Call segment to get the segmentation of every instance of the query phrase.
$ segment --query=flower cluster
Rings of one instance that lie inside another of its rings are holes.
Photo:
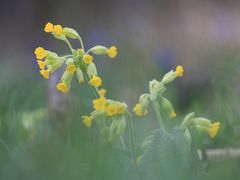
[[[36,48],[34,52],[36,56],[38,65],[39,65],[40,73],[45,79],[49,79],[51,73],[52,73],[61,67],[65,63],[65,70],[61,78],[60,82],[56,85],[56,89],[64,93],[69,92],[73,76],[76,75],[79,83],[83,83],[86,78],[89,84],[97,88],[101,86],[102,82],[101,78],[97,74],[96,66],[93,61],[93,56],[90,54],[99,55],[108,55],[112,59],[117,56],[117,48],[114,46],[107,48],[103,46],[95,46],[86,51],[84,49],[83,43],[81,38],[77,31],[71,28],[65,27],[60,26],[62,25],[54,25],[49,22],[45,25],[44,30],[46,33],[50,33],[56,38],[65,42],[68,46],[71,52],[71,54],[63,56],[59,56],[55,53],[45,49],[41,47]],[[80,41],[81,47],[77,49],[73,49],[68,39],[76,39]]]

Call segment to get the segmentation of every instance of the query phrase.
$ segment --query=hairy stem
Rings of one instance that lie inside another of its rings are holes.
[[[166,130],[165,127],[164,123],[163,122],[161,114],[159,109],[159,105],[157,101],[155,100],[150,101],[152,102],[153,108],[157,117],[160,128],[163,128],[161,129]]]

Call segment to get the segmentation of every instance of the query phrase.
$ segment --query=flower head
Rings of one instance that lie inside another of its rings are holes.
[[[184,70],[183,66],[178,65],[176,68],[176,73],[178,77],[182,77],[183,76]]]
[[[61,91],[62,93],[66,93],[70,90],[69,89],[65,83],[63,82],[61,82],[56,85],[57,90]]]
[[[92,119],[93,120],[92,116],[82,116],[83,122],[86,127],[90,127],[92,123]]]
[[[40,47],[39,47],[37,48],[36,48],[34,52],[36,56],[37,59],[42,59],[46,57],[47,56],[47,52],[44,48]]]
[[[87,54],[83,56],[83,59],[86,64],[91,64],[93,59],[93,57],[91,55]]]
[[[214,122],[216,123],[212,123],[210,126],[209,131],[209,135],[212,139],[213,138],[217,135],[218,130],[220,126],[220,122]]]
[[[71,75],[73,75],[76,71],[77,70],[74,64],[69,64],[66,69],[67,72]]]
[[[50,74],[49,70],[45,70],[43,69],[39,71],[41,72],[40,73],[45,79],[49,79],[49,72]]]
[[[55,25],[53,31],[57,36],[59,36],[63,34],[63,29],[61,25]]]
[[[101,110],[105,108],[105,105],[107,101],[105,97],[101,97],[92,101],[94,109],[97,110]]]
[[[99,92],[100,96],[105,97],[107,91],[106,90],[102,88],[102,89],[99,90]]]
[[[140,104],[141,103],[138,103],[134,106],[133,111],[134,111],[136,115],[141,116],[142,116],[146,115],[148,111],[146,109],[143,113],[142,108]]]
[[[108,105],[105,109],[106,112],[108,116],[112,116],[118,113],[118,109],[116,105],[110,105],[112,104]]]
[[[95,87],[97,87],[101,86],[102,82],[101,78],[98,76],[96,75],[95,74],[89,82],[90,84],[91,85]]]
[[[175,113],[177,112],[172,111],[169,115],[170,118],[175,118],[177,114]]]
[[[37,62],[39,66],[40,69],[43,70],[47,64],[47,62],[46,61],[38,60],[37,61]]]
[[[53,32],[54,28],[54,25],[51,23],[49,22],[45,25],[44,30],[46,33],[50,33]]]
[[[107,51],[108,56],[113,59],[114,58],[117,56],[117,48],[115,46],[111,46]]]

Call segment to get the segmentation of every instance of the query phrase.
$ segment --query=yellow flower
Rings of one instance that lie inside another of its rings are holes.
[[[220,122],[214,122],[216,123],[212,123],[210,126],[209,131],[209,135],[212,139],[213,138],[217,135],[218,130],[220,126]]]
[[[106,112],[108,116],[112,116],[118,113],[118,109],[117,109],[116,105],[108,105],[105,109]]]
[[[93,57],[92,56],[87,54],[88,55],[84,55],[83,58],[84,62],[87,64],[91,64],[93,59]]]
[[[171,118],[175,118],[176,116],[176,111],[175,113],[174,111],[170,113],[169,116]]]
[[[102,97],[99,98],[92,101],[93,105],[93,108],[96,110],[101,110],[105,108],[105,105],[107,101],[106,98]]]
[[[120,105],[117,107],[117,113],[120,114],[124,114],[125,112],[125,107]]]
[[[69,64],[66,69],[67,72],[71,75],[73,75],[76,71],[77,70],[75,66],[76,65],[70,64]]]
[[[101,86],[102,82],[101,78],[96,75],[95,74],[89,82],[90,84],[91,85],[95,87],[97,87]]]
[[[90,127],[92,123],[92,119],[93,120],[92,116],[82,116],[83,122],[86,127]]]
[[[40,69],[43,70],[47,64],[47,62],[46,61],[38,60],[37,61],[37,62],[39,66]]]
[[[176,72],[177,76],[182,77],[183,75],[184,70],[183,66],[178,65],[176,68]]]
[[[37,48],[36,48],[34,52],[36,56],[37,59],[42,59],[46,57],[47,56],[47,52],[44,48],[40,47],[39,47]]]
[[[45,79],[49,79],[49,72],[50,74],[49,70],[40,70],[40,73]]]
[[[102,88],[102,89],[99,90],[100,97],[101,96],[105,97],[107,91],[106,90]]]
[[[111,46],[113,47],[110,47],[107,51],[108,56],[113,59],[114,58],[117,56],[117,48],[115,46]]]
[[[141,116],[142,116],[146,115],[148,111],[147,110],[144,112],[142,112],[142,108],[140,104],[138,103],[134,106],[133,111],[134,111],[136,115]]]
[[[77,50],[80,54],[84,53],[84,50],[82,48],[78,48]]]
[[[58,36],[62,35],[63,31],[63,29],[61,25],[55,25],[53,31],[57,36]]]
[[[69,90],[65,83],[63,82],[61,82],[56,85],[57,90],[58,90],[64,93],[67,93]]]
[[[48,22],[45,26],[44,30],[46,33],[50,33],[53,32],[54,27],[52,23]]]

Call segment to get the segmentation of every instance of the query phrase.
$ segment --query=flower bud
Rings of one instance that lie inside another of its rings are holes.
[[[195,114],[194,112],[187,114],[184,118],[184,119],[181,124],[181,127],[186,127],[192,123],[192,120]]]
[[[103,55],[107,54],[107,50],[109,50],[107,48],[103,46],[98,45],[96,46],[95,46],[89,50],[91,52],[96,55]]]
[[[84,78],[82,70],[79,68],[77,68],[76,74],[78,81],[80,84],[83,83],[84,83]]]
[[[164,84],[167,84],[171,82],[177,78],[177,76],[176,71],[175,73],[172,69],[171,71],[164,75],[164,76],[161,82]]]
[[[154,79],[155,80],[150,81],[149,86],[151,97],[151,98],[156,99],[159,94],[161,96],[162,94],[165,90],[164,84]]]
[[[63,34],[67,37],[73,39],[78,39],[80,37],[76,30],[75,30],[71,28],[66,27],[64,28],[63,29]]]
[[[123,135],[125,131],[126,127],[126,121],[125,116],[122,116],[121,119],[118,120],[117,133],[119,136]]]
[[[141,106],[141,109],[143,112],[148,111],[149,103],[149,94],[145,93],[146,94],[142,94],[139,99],[139,102]]]
[[[161,102],[164,108],[167,112],[168,113],[170,118],[175,118],[176,116],[176,114],[170,101],[167,99],[163,97],[161,98]]]
[[[200,117],[196,118],[194,118],[193,121],[196,125],[204,126],[208,128],[209,126],[210,128],[211,122],[211,121],[207,119]]]
[[[90,77],[94,77],[92,76],[97,75],[97,71],[96,67],[94,63],[92,63],[88,65],[87,69],[87,73]]]

